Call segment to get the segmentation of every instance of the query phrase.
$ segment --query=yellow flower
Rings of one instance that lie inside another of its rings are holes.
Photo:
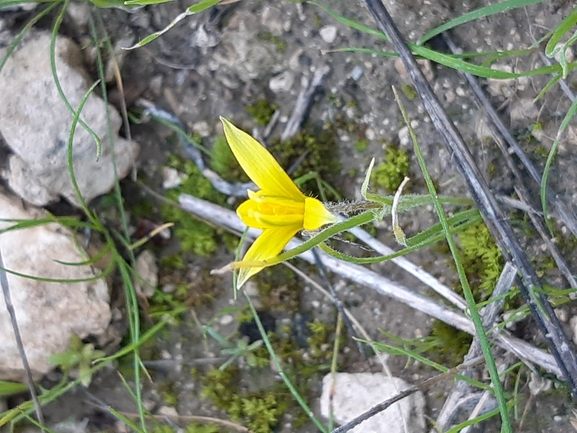
[[[302,230],[315,230],[324,225],[336,222],[337,218],[329,212],[319,200],[304,195],[272,156],[261,144],[248,134],[235,127],[227,120],[221,117],[226,138],[232,151],[247,176],[261,189],[256,192],[248,190],[249,199],[238,207],[237,214],[247,226],[263,230],[262,234],[256,239],[243,258],[242,262],[250,262],[266,260],[277,256],[296,233]],[[262,267],[240,267],[237,283],[239,288],[252,276],[264,268]]]

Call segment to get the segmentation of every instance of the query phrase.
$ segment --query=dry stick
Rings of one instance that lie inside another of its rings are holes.
[[[526,169],[537,184],[541,185],[542,181],[542,177],[537,170],[531,161],[524,152],[521,147],[513,137],[490,102],[481,88],[476,77],[465,72],[464,74],[476,97],[482,107],[499,133],[515,153]],[[548,199],[556,210],[563,222],[574,235],[577,236],[577,221],[572,213],[548,186],[546,194]],[[452,52],[456,54],[459,50],[446,32],[441,34]],[[568,97],[573,101],[574,95],[568,90]],[[561,79],[561,85],[563,89],[567,88],[566,83]]]
[[[42,430],[45,431],[44,426],[44,419],[41,406],[37,396],[32,375],[23,344],[14,307],[11,298],[11,294],[5,269],[2,253],[0,247],[0,284],[6,306],[10,319],[16,343],[25,373],[26,377],[26,381],[33,403],[38,422],[42,425]]]
[[[422,268],[404,257],[394,257],[391,261],[428,286],[448,301],[463,311],[467,308],[466,302],[463,298]],[[382,255],[390,255],[397,252],[381,242],[360,227],[356,227],[348,231],[375,251]]]
[[[310,107],[313,101],[313,97],[329,73],[330,69],[326,64],[317,68],[314,72],[312,77],[303,88],[297,97],[295,106],[281,136],[281,141],[285,141],[296,135],[307,114]]]
[[[380,294],[396,300],[467,333],[474,335],[474,327],[471,321],[461,312],[453,309],[433,299],[428,298],[382,276],[365,267],[345,262],[329,256],[324,253],[320,253],[326,268],[337,275],[376,291]],[[246,227],[234,212],[213,203],[185,194],[181,194],[178,199],[182,209],[191,213],[197,217],[237,233],[243,233]],[[535,364],[556,375],[561,377],[561,371],[550,354],[524,341],[512,336],[507,331],[501,331],[496,338],[499,345],[513,353],[527,364]],[[298,256],[309,263],[314,264],[312,252],[308,251]],[[295,238],[288,243],[285,249],[289,250],[298,247],[302,242]],[[248,238],[254,239],[260,234],[260,230],[250,228],[247,233]]]
[[[379,28],[389,39],[400,56],[411,79],[421,98],[428,113],[454,159],[457,167],[463,176],[473,197],[479,208],[485,222],[492,233],[506,261],[512,259],[520,271],[519,288],[545,340],[565,378],[574,397],[577,398],[577,356],[571,348],[571,343],[563,331],[561,325],[548,300],[542,293],[542,286],[528,258],[523,250],[506,216],[493,197],[461,135],[441,105],[398,30],[394,25],[390,16],[380,0],[365,0],[367,5]]]
[[[509,291],[516,276],[517,268],[511,262],[507,262],[504,267],[491,297],[493,299],[498,299],[491,302],[479,312],[482,318],[483,326],[487,332],[493,327],[495,321],[505,299],[502,295]],[[465,404],[469,404],[472,398],[479,398],[481,393],[477,393],[473,394],[470,384],[461,380],[457,380],[450,391],[440,412],[435,423],[442,431],[446,430],[457,412]],[[481,345],[476,335],[464,359],[465,365],[469,360],[482,356]],[[463,371],[462,375],[472,378],[473,368],[468,368]]]
[[[534,226],[542,238],[559,268],[572,288],[577,288],[577,282],[573,276],[568,264],[557,247],[550,238],[542,217],[530,211],[528,214]],[[518,168],[500,137],[496,135],[495,140],[503,155],[510,171],[514,174],[517,184],[515,188],[520,199],[525,203],[532,207],[531,195],[525,185],[523,175]],[[476,79],[470,74],[464,74],[473,89],[478,102],[486,112],[490,108],[497,117],[498,116],[485,96]],[[443,33],[446,42],[453,53],[459,52],[453,42],[447,34]],[[501,131],[501,127],[497,126],[492,115],[488,113],[493,122],[491,126],[499,132]],[[554,193],[548,194],[552,199],[552,203],[561,203],[556,197]],[[519,145],[519,152],[523,152]],[[501,121],[501,126],[506,129],[502,123]]]

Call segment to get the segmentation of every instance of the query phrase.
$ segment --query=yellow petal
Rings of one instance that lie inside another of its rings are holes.
[[[227,120],[221,117],[224,129],[225,136],[233,153],[244,171],[248,176],[261,190],[265,191],[267,195],[292,198],[302,200],[304,195],[298,188],[269,152],[256,140],[251,136],[245,132],[239,129]]]
[[[269,259],[277,256],[292,238],[301,228],[297,226],[287,226],[263,230],[263,232],[255,241],[244,256],[242,261],[257,261]],[[240,268],[236,284],[239,288],[251,277],[263,269],[262,267],[257,267],[253,268]]]
[[[323,203],[316,199],[311,197],[305,197],[305,206],[303,226],[305,230],[315,230],[326,224],[331,224],[336,222],[339,220],[327,210],[323,204]]]
[[[305,204],[304,195],[302,201],[296,201],[290,198],[278,197],[270,197],[262,195],[262,190],[256,193],[248,190],[249,199],[241,204],[237,209],[237,214],[244,223],[250,227],[262,229],[273,228],[281,226],[298,226],[302,228],[305,208]]]

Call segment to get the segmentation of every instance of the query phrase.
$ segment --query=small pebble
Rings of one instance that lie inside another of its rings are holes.
[[[286,92],[290,91],[293,87],[294,81],[295,81],[295,77],[293,73],[289,71],[285,71],[273,77],[269,82],[269,89],[275,93],[282,92]]]
[[[319,33],[322,39],[327,43],[331,43],[335,41],[337,34],[337,30],[336,26],[332,25],[328,25],[323,27],[319,30]]]
[[[363,74],[363,69],[359,66],[355,66],[351,72],[350,76],[354,81],[358,81],[361,77]]]
[[[158,411],[158,415],[166,416],[167,417],[174,418],[178,417],[178,414],[175,408],[171,406],[162,406]]]
[[[233,322],[234,319],[233,316],[229,314],[224,314],[220,319],[220,324],[224,326],[225,326]]]
[[[205,121],[201,121],[192,125],[192,130],[197,133],[202,137],[206,137],[210,136],[212,132],[210,127],[208,123]]]

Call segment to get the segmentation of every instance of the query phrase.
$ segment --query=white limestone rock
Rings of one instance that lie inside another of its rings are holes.
[[[54,367],[48,360],[51,355],[66,351],[72,334],[84,338],[90,335],[103,335],[111,318],[107,283],[102,279],[87,282],[63,283],[43,282],[7,273],[8,284],[27,358],[35,379],[39,379]],[[99,273],[89,266],[69,266],[58,262],[78,263],[87,259],[83,252],[79,251],[69,230],[59,224],[54,223],[25,229],[9,231],[0,234],[0,247],[6,269],[27,275],[53,279],[91,279]],[[2,346],[0,353],[0,380],[24,381],[25,377],[20,357],[18,353],[4,298],[0,295],[0,339]],[[44,213],[28,206],[24,208],[18,198],[0,191],[0,231],[15,224],[2,220],[11,219],[27,220],[45,217]]]
[[[319,33],[324,42],[329,43],[333,43],[335,40],[337,36],[337,27],[333,25],[326,25],[319,30]]]
[[[292,72],[287,70],[271,78],[269,82],[269,87],[271,91],[275,93],[288,92],[294,87],[295,77]]]
[[[0,73],[0,93],[2,100],[0,107],[0,132],[13,153],[9,158],[8,170],[4,175],[12,189],[26,201],[39,206],[47,204],[63,196],[76,206],[80,203],[74,191],[67,166],[67,144],[73,117],[58,94],[50,66],[50,34],[35,31],[22,47],[11,55]],[[107,125],[104,101],[93,93],[88,99],[82,113],[82,118],[102,140],[102,155],[98,159],[95,142],[82,126],[78,125],[73,142],[73,158],[76,177],[80,190],[86,201],[109,191],[113,187],[115,175],[112,163],[112,147],[107,138]],[[56,41],[56,66],[63,91],[72,107],[77,108],[89,87],[89,82],[82,69],[82,54],[78,46],[70,40],[59,36]],[[114,137],[114,152],[119,176],[124,177],[129,171],[138,152],[138,145],[117,136],[122,121],[114,107],[109,106],[111,126]],[[5,55],[0,49],[0,58]]]
[[[335,421],[342,425],[363,413],[375,405],[384,401],[410,386],[404,380],[397,378],[391,379],[381,373],[376,374],[368,373],[336,373],[333,389],[333,377],[330,373],[324,377],[320,404],[322,415],[328,418],[330,413],[330,404],[329,395],[334,391],[332,411]],[[418,433],[425,432],[425,419],[424,412],[425,402],[422,393],[417,392],[395,404],[349,431],[353,433]],[[408,430],[404,429],[403,413],[407,426]]]

